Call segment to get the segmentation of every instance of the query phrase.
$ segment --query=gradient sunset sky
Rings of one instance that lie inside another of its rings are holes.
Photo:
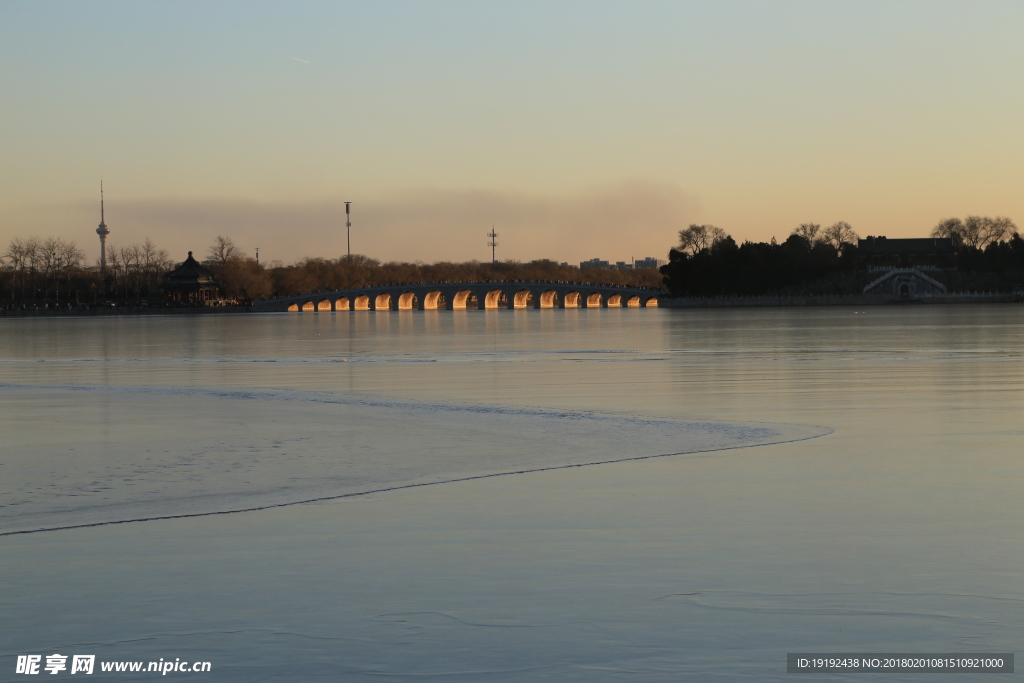
[[[740,240],[784,239],[800,222],[848,221],[860,235],[925,236],[940,219],[971,214],[1007,216],[1024,225],[1024,3],[915,1],[669,2],[431,2],[17,1],[0,2],[0,203],[0,252],[13,237],[58,236],[76,241],[92,263],[98,256],[99,182],[104,181],[110,244],[123,246],[150,238],[180,262],[189,249],[203,256],[217,234],[230,235],[249,255],[259,246],[262,262],[345,253],[344,200],[353,201],[353,251],[384,260],[490,260],[486,234],[493,224],[499,234],[498,259],[613,260],[665,255],[689,223],[713,223]]]

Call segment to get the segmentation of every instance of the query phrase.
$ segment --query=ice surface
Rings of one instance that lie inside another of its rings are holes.
[[[291,391],[177,388],[2,385],[0,424],[8,439],[2,460],[5,476],[0,487],[0,532],[6,533],[255,509],[497,475],[673,455],[703,453],[812,438],[830,430],[814,426],[699,422],[558,410],[392,400],[363,396]]]
[[[211,660],[215,671],[198,681],[786,681],[786,651],[1006,652],[1018,649],[1024,630],[1023,498],[1024,308],[1010,305],[681,311],[625,310],[449,312],[3,320],[0,336],[0,514],[10,529],[43,527],[68,520],[134,518],[157,511],[197,514],[370,489],[389,491],[252,512],[7,535],[0,539],[0,680],[12,679],[17,654],[92,653],[105,660]],[[828,438],[583,467],[570,464],[768,441],[816,431],[789,423],[833,427]],[[486,476],[532,465],[559,468],[520,476]],[[96,680],[150,680],[152,675],[96,675]],[[442,485],[415,485],[469,476],[487,477]],[[929,675],[929,681],[960,681],[963,675]],[[887,680],[920,681],[916,673]]]

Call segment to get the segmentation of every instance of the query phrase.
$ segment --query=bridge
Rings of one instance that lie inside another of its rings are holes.
[[[301,312],[421,310],[560,308],[657,307],[659,297],[668,293],[664,290],[620,286],[562,282],[505,281],[501,282],[468,282],[386,285],[329,291],[258,301],[253,306],[254,311]]]

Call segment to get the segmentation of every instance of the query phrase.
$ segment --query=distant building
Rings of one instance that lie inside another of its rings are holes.
[[[656,269],[668,262],[666,260],[650,257],[646,257],[642,259],[635,259],[630,262],[620,261],[614,263],[596,258],[579,263],[579,268],[611,268],[621,270],[631,270],[643,268],[651,268]]]
[[[189,251],[187,259],[176,268],[166,274],[162,288],[170,300],[186,303],[206,302],[219,299],[219,287],[215,281],[213,273],[198,263],[193,257],[193,252]]]
[[[934,271],[956,268],[957,246],[952,238],[925,238],[889,239],[884,236],[870,236],[858,241],[857,257],[859,265],[870,271],[880,271],[881,275],[864,287],[864,294],[906,298],[945,294],[947,288],[940,282],[922,271],[929,270]]]
[[[633,267],[634,269],[647,268],[656,269],[667,264],[667,260],[654,258],[655,257],[646,257],[642,259],[635,259]]]
[[[888,239],[884,236],[870,236],[858,241],[857,259],[861,267],[865,267],[870,270],[884,270],[898,268],[933,269],[947,269],[956,267],[957,248],[952,238],[930,238]]]
[[[914,268],[894,268],[886,271],[879,277],[865,287],[863,293],[869,295],[884,295],[905,298],[945,294],[948,290],[942,283]]]

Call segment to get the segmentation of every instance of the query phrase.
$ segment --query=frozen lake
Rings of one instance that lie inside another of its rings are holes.
[[[786,652],[1013,652],[1022,638],[1024,503],[1020,494],[1024,463],[1024,308],[1007,305],[749,310],[594,309],[1,320],[0,329],[0,610],[0,680],[14,680],[17,654],[95,654],[98,661],[203,660],[213,669],[195,680],[785,680]],[[116,673],[109,680],[142,680],[153,675]]]

